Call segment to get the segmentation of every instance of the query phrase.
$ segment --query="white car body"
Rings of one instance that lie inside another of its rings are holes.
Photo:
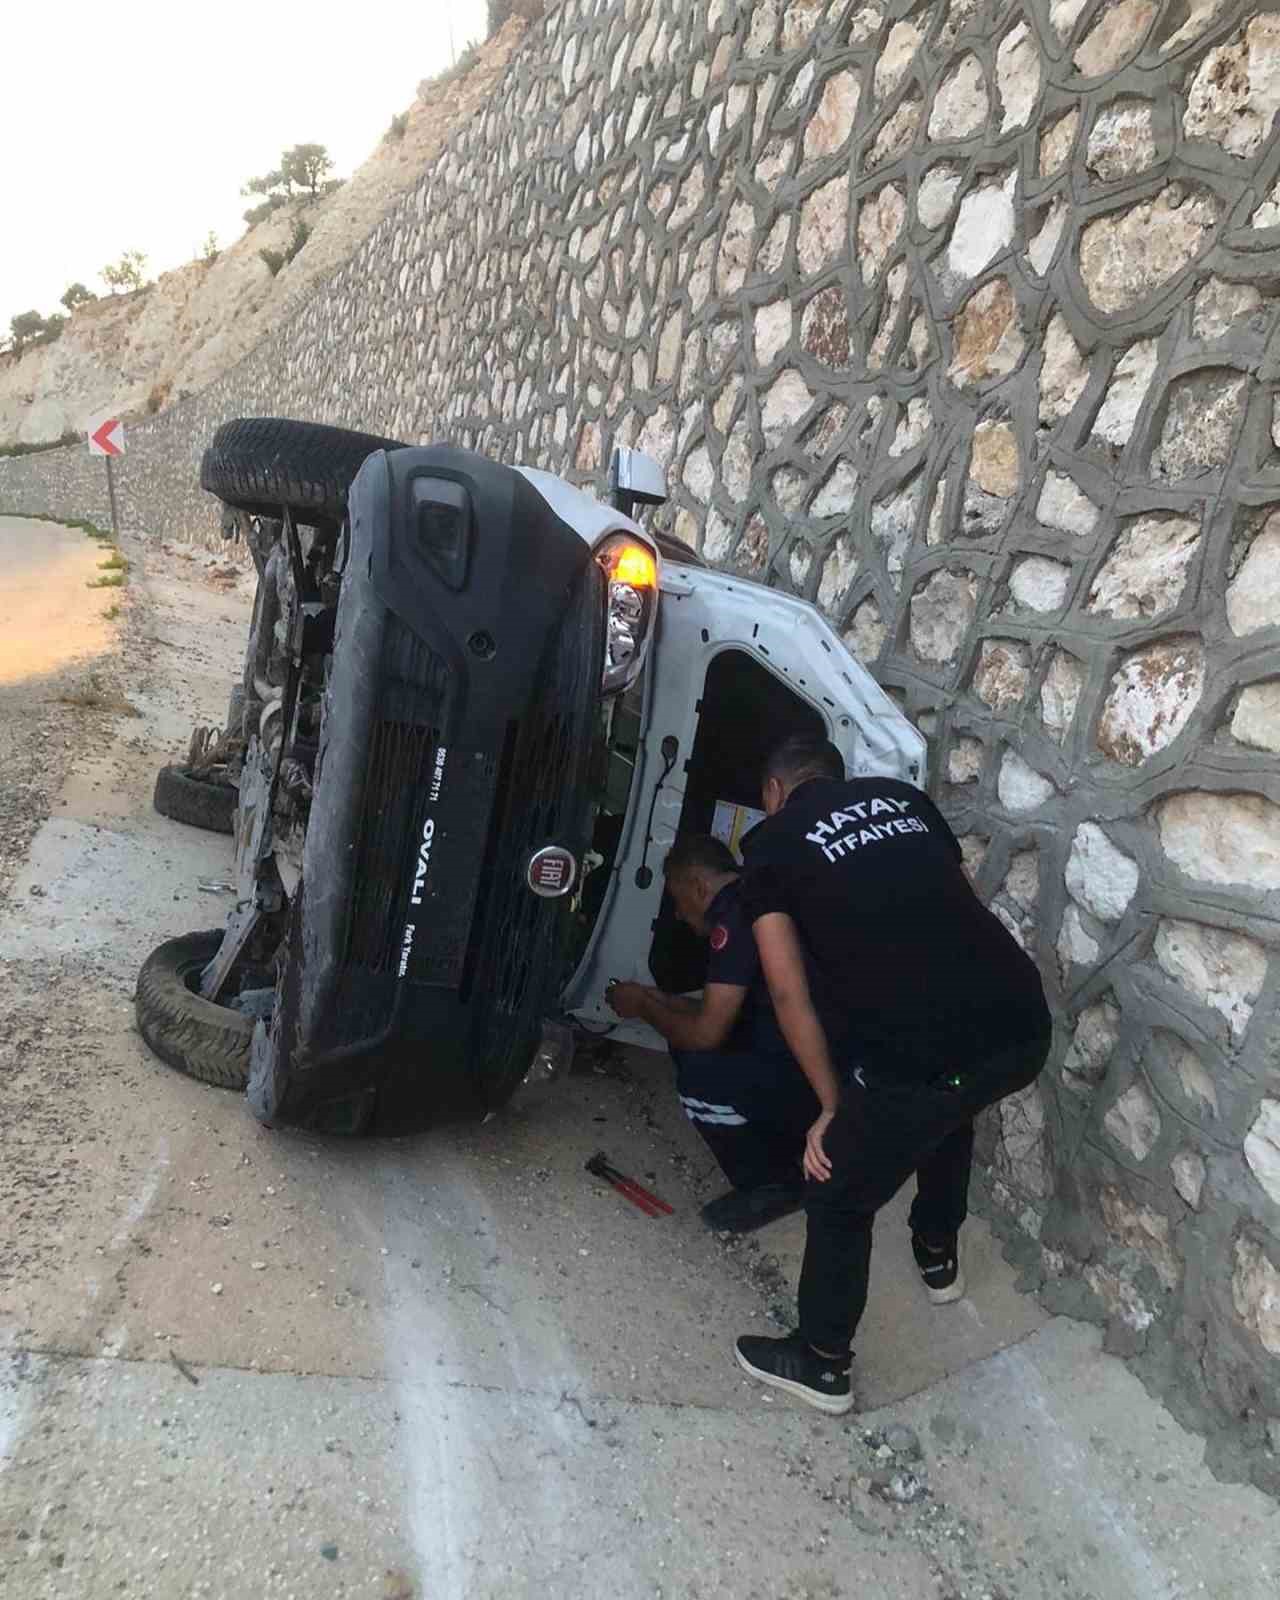
[[[642,740],[619,850],[590,944],[564,996],[565,1010],[585,1029],[649,1048],[664,1048],[663,1041],[643,1022],[619,1020],[605,1002],[605,987],[611,978],[652,983],[647,957],[664,890],[661,862],[677,834],[685,798],[684,760],[694,745],[702,687],[712,658],[729,648],[750,655],[820,715],[851,776],[888,775],[923,787],[926,776],[926,742],[809,602],[710,569],[663,563],[656,629],[648,660]],[[676,759],[664,781],[663,741],[673,737],[679,744]],[[645,887],[636,879],[643,866],[653,873]]]
[[[884,775],[925,786],[927,743],[809,601],[710,569],[658,557],[658,545],[640,524],[615,507],[540,469],[519,468],[555,512],[593,551],[618,533],[642,540],[659,560],[660,594],[645,669],[640,737],[621,835],[601,907],[582,958],[562,997],[562,1013],[587,1031],[648,1048],[665,1048],[664,1042],[645,1022],[620,1020],[606,1004],[605,989],[611,979],[653,983],[648,961],[665,888],[661,864],[678,831],[686,798],[686,767],[698,731],[704,683],[713,660],[724,651],[739,651],[770,673],[818,716],[852,776]],[[635,503],[656,504],[663,498],[661,468],[638,452],[627,451],[614,458],[615,485],[632,488]]]

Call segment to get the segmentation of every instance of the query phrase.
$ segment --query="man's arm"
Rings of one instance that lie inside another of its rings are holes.
[[[656,989],[634,984],[617,984],[610,989],[606,998],[619,1015],[637,1017],[647,1022],[677,1049],[692,1051],[715,1050],[723,1044],[740,1013],[747,993],[746,986],[707,983],[700,1002],[667,995]]]
[[[824,1148],[824,1136],[836,1115],[840,1100],[839,1084],[832,1066],[827,1038],[812,1002],[799,937],[794,920],[784,912],[766,912],[753,923],[756,941],[778,1024],[787,1044],[819,1100],[821,1112],[808,1131],[802,1167],[807,1178],[821,1183],[830,1179],[833,1165]]]
[[[840,1102],[839,1084],[831,1063],[827,1038],[812,1001],[795,921],[785,913],[773,912],[760,917],[754,924],[754,933],[779,1028],[791,1052],[815,1092],[824,1113],[833,1114]]]

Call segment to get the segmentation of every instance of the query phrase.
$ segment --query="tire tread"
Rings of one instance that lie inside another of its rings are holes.
[[[138,976],[135,1006],[139,1032],[152,1051],[168,1065],[194,1079],[218,1087],[243,1089],[248,1079],[250,1049],[254,1026],[253,1018],[210,1002],[188,988],[183,974],[196,965],[206,965],[216,952],[224,932],[215,928],[162,942],[145,961]]]
[[[375,451],[404,448],[401,442],[325,425],[280,418],[240,418],[220,425],[202,459],[200,485],[225,503],[252,515],[276,517],[287,504],[301,522],[340,522],[345,514],[348,490],[363,461]]]

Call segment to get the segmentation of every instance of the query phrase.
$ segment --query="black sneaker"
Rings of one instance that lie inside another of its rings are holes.
[[[958,1260],[958,1237],[954,1235],[938,1246],[931,1245],[921,1234],[912,1234],[912,1247],[916,1262],[931,1302],[935,1305],[950,1304],[962,1298],[966,1290],[965,1279]]]
[[[739,1234],[752,1232],[773,1221],[802,1209],[804,1202],[803,1184],[768,1185],[749,1190],[733,1189],[702,1206],[700,1214],[707,1226],[716,1230]]]
[[[736,1341],[735,1352],[738,1364],[745,1372],[766,1384],[784,1391],[829,1414],[846,1414],[854,1405],[850,1374],[851,1356],[835,1359],[820,1355],[796,1332],[782,1338],[743,1336]]]

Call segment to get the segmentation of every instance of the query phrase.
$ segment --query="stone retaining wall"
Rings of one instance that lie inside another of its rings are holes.
[[[1106,1320],[1110,1344],[1210,1439],[1215,1466],[1280,1491],[1280,463],[1275,399],[1280,373],[1280,16],[1219,0],[962,0],[913,7],[898,0],[563,0],[531,34],[502,91],[323,291],[253,356],[193,401],[133,430],[120,481],[126,517],[155,535],[212,535],[217,519],[194,485],[199,452],[216,423],[233,414],[293,414],[424,441],[443,437],[597,480],[613,441],[637,442],[670,463],[673,527],[720,565],[799,590],[825,608],[931,737],[938,797],[960,830],[979,889],[1041,963],[1060,1023],[1044,1087],[1005,1107],[984,1132],[986,1202],[1051,1305]],[[0,462],[0,507],[103,517],[101,480],[79,452]]]

